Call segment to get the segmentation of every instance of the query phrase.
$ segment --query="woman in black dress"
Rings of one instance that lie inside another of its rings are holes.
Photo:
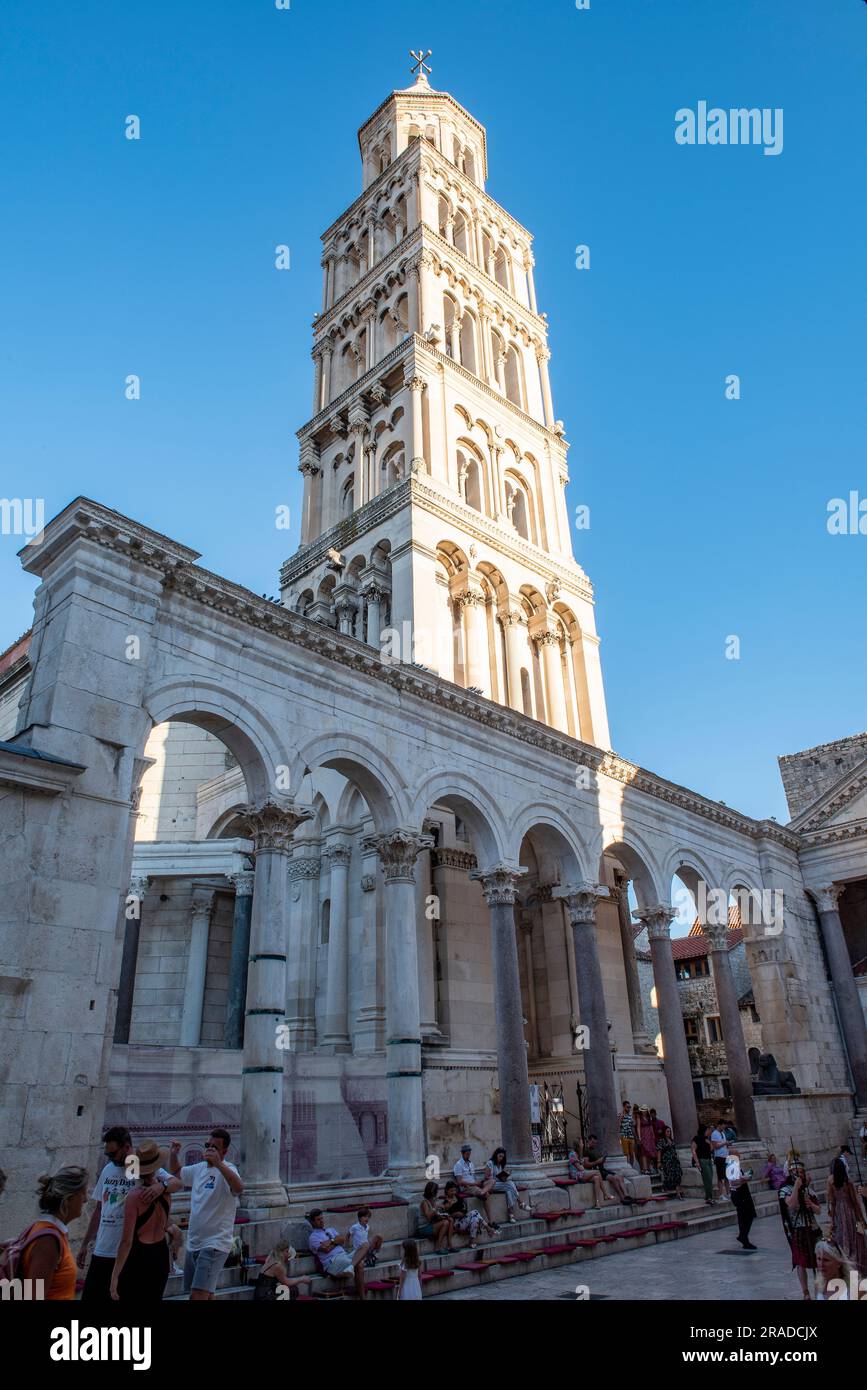
[[[298,1287],[303,1284],[312,1285],[312,1276],[289,1277],[289,1271],[296,1254],[294,1248],[286,1241],[280,1240],[270,1252],[254,1285],[253,1301],[278,1301],[284,1298],[295,1299],[299,1297]],[[278,1292],[282,1288],[288,1290],[285,1294]]]
[[[167,1157],[154,1140],[146,1140],[135,1151],[139,1174],[138,1183],[125,1198],[123,1232],[112,1272],[110,1288],[111,1298],[125,1303],[148,1304],[162,1301],[170,1269],[170,1258],[167,1233],[170,1217],[171,1199],[156,1171],[163,1167]]]

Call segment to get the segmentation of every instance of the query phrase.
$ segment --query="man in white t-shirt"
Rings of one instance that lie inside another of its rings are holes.
[[[461,1196],[469,1195],[479,1197],[483,1202],[487,1221],[496,1232],[500,1227],[492,1219],[490,1195],[494,1188],[495,1178],[489,1175],[484,1178],[477,1176],[471,1158],[472,1149],[470,1144],[465,1142],[461,1147],[461,1158],[454,1164],[453,1174],[458,1184]]]
[[[213,1299],[219,1277],[232,1246],[235,1217],[243,1184],[236,1167],[225,1159],[231,1141],[228,1131],[218,1127],[211,1132],[202,1162],[181,1166],[179,1158],[180,1142],[176,1141],[171,1144],[169,1163],[172,1173],[178,1176],[183,1186],[191,1188],[191,1208],[187,1235],[184,1274],[184,1290],[190,1295],[190,1301],[205,1301]]]
[[[726,1173],[726,1163],[729,1153],[729,1144],[723,1129],[722,1121],[717,1119],[711,1132],[710,1141],[717,1177],[717,1200],[722,1201],[730,1194],[730,1188]]]
[[[81,1298],[84,1303],[114,1305],[110,1296],[110,1283],[115,1260],[122,1236],[125,1198],[137,1184],[137,1173],[132,1141],[129,1131],[124,1126],[113,1126],[106,1131],[103,1140],[106,1163],[101,1172],[91,1196],[96,1203],[77,1257],[78,1266],[83,1269],[92,1246],[92,1253]],[[181,1186],[180,1178],[174,1178],[163,1168],[156,1171],[154,1182],[142,1189],[144,1204],[149,1205],[162,1195],[177,1191]]]

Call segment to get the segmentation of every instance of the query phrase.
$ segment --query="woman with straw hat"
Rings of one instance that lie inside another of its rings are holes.
[[[110,1289],[112,1299],[127,1303],[147,1304],[161,1301],[170,1270],[170,1261],[167,1233],[170,1217],[171,1199],[157,1173],[166,1163],[167,1156],[154,1139],[142,1141],[135,1152],[137,1183],[125,1199],[123,1230],[112,1273]],[[158,1188],[155,1200],[149,1191],[154,1185]]]

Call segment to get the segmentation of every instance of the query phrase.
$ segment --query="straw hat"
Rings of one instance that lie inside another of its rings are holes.
[[[154,1139],[146,1139],[136,1148],[135,1152],[138,1162],[140,1176],[152,1175],[158,1169],[164,1166],[167,1158],[166,1150],[162,1149]]]

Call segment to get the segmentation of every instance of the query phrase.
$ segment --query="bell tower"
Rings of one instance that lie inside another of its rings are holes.
[[[555,419],[548,372],[547,321],[536,307],[531,234],[488,195],[486,129],[449,94],[430,87],[425,53],[416,53],[413,86],[392,92],[361,127],[362,193],[323,234],[323,307],[313,320],[313,416],[298,432],[304,491],[300,549],[281,568],[282,602],[379,649],[384,659],[412,661],[586,742],[610,747],[591,583],[573,557],[565,498],[568,447],[561,422]]]

